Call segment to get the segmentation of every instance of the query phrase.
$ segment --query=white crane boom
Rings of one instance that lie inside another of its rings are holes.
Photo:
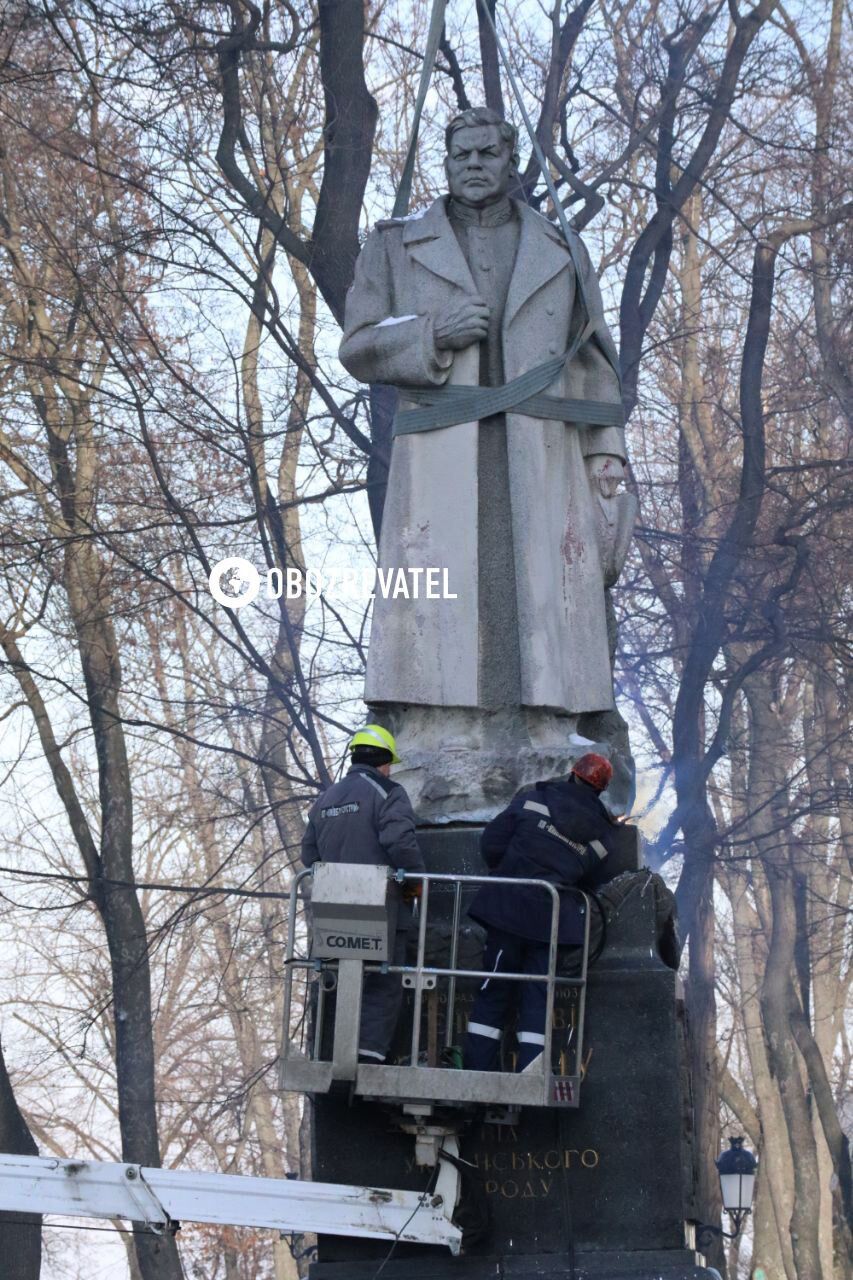
[[[434,1192],[426,1193],[285,1179],[276,1179],[143,1167],[131,1164],[94,1162],[0,1154],[0,1211],[128,1220],[142,1223],[159,1233],[183,1221],[394,1240],[448,1247],[454,1255],[460,1251],[461,1230],[450,1221],[455,1205],[455,1170],[443,1163]]]

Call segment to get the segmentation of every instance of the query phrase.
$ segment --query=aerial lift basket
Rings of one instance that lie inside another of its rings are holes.
[[[585,929],[577,975],[558,974],[559,891],[545,880],[460,875],[396,873],[384,866],[320,863],[294,878],[290,900],[279,1086],[286,1091],[326,1094],[336,1082],[348,1082],[354,1095],[383,1102],[468,1107],[479,1104],[491,1108],[579,1106],[589,935],[589,901],[582,892]],[[441,984],[446,997],[444,1039],[447,1049],[453,1044],[458,980],[494,977],[483,970],[459,968],[458,957],[463,889],[486,882],[507,885],[509,891],[532,885],[551,898],[551,920],[548,972],[542,975],[501,974],[501,981],[546,983],[545,1045],[537,1066],[522,1073],[499,1071],[467,1071],[421,1062],[423,1000]],[[376,1065],[357,1062],[363,977],[370,970],[401,974],[402,983],[412,990],[411,1050],[407,1062]],[[421,882],[416,961],[412,964],[393,964],[393,941],[401,882]],[[453,896],[448,965],[426,964],[431,886],[449,886]],[[576,989],[575,1021],[569,1049],[570,1070],[554,1070],[553,1013],[558,988]],[[297,954],[301,904],[310,883],[309,930],[301,929],[303,937],[310,937],[311,956]],[[327,989],[336,990],[331,1055],[324,1056],[327,1024]],[[316,988],[316,1002],[309,1020],[309,989]],[[294,981],[299,969],[304,971],[305,982]]]

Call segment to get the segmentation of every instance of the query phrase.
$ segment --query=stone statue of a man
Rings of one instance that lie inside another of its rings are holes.
[[[444,567],[454,599],[396,596],[375,601],[364,698],[395,732],[415,776],[405,779],[424,817],[485,817],[506,801],[508,788],[561,769],[578,751],[578,716],[614,707],[604,590],[617,576],[631,530],[625,494],[616,495],[625,459],[616,350],[603,318],[600,291],[586,251],[574,232],[570,247],[560,229],[508,193],[517,162],[516,130],[491,110],[474,109],[453,118],[446,131],[448,192],[422,213],[380,223],[364,243],[348,300],[340,359],[361,381],[392,384],[400,390],[379,555],[380,567]]]

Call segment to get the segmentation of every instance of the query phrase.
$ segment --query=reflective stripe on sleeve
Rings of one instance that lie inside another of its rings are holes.
[[[519,1031],[517,1034],[517,1039],[519,1043],[539,1045],[544,1047],[545,1041],[545,1035],[540,1033],[527,1031]]]

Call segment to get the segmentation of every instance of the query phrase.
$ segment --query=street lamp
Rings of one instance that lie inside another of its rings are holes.
[[[743,1146],[744,1137],[731,1137],[730,1148],[721,1154],[716,1163],[720,1178],[723,1207],[732,1219],[734,1227],[733,1238],[739,1234],[744,1220],[751,1210],[753,1196],[757,1162],[753,1154]]]
[[[713,1236],[722,1236],[727,1239],[734,1239],[739,1235],[745,1220],[751,1210],[757,1164],[755,1156],[743,1147],[744,1137],[730,1137],[730,1148],[721,1154],[716,1163],[720,1179],[723,1208],[732,1220],[734,1231],[728,1234],[715,1226],[700,1224],[697,1229],[697,1243],[701,1248],[703,1244],[708,1244]]]

